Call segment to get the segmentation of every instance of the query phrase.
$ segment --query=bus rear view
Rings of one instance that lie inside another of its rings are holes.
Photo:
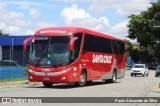
[[[115,59],[117,56],[113,53],[108,54],[104,53],[96,54],[98,53],[92,53],[89,51],[85,51],[84,49],[85,37],[87,33],[89,33],[93,31],[82,28],[68,27],[57,27],[53,28],[48,28],[42,29],[37,31],[32,38],[29,38],[24,41],[24,50],[28,49],[27,48],[27,42],[31,41],[30,49],[30,53],[28,67],[28,75],[29,81],[34,82],[43,82],[44,87],[50,87],[55,83],[68,83],[73,82],[77,85],[79,86],[83,86],[85,85],[87,81],[98,80],[100,79],[105,80],[112,80],[114,83],[117,78],[121,78],[124,77],[125,55],[125,51],[124,53],[121,60],[123,63],[120,71],[123,71],[121,75],[118,75],[118,66],[115,66]],[[96,56],[100,56],[105,57],[104,59],[105,63],[95,63],[98,61],[102,61],[100,60],[96,60]],[[94,64],[100,65],[104,65],[104,71],[102,69],[94,68]],[[115,41],[114,38],[110,37],[111,41]],[[103,77],[107,75],[109,75],[109,77]],[[90,67],[92,66],[93,68]]]

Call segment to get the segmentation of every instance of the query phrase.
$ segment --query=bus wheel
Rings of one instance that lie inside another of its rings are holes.
[[[52,87],[53,83],[47,82],[43,82],[43,85],[48,88],[51,87]]]
[[[117,75],[115,69],[112,74],[112,79],[109,79],[110,84],[111,83],[115,83],[117,78]]]
[[[77,86],[81,87],[85,86],[87,77],[85,72],[82,72],[81,76],[80,77],[80,81],[75,83]]]

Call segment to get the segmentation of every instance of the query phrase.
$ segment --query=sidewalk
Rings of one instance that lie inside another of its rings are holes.
[[[8,82],[0,83],[0,88],[4,87],[8,87],[19,86],[32,85],[37,85],[41,83],[39,82],[29,82],[28,80],[24,80],[22,81],[18,81]]]

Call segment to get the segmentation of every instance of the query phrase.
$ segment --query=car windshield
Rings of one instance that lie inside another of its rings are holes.
[[[133,68],[144,68],[144,65],[134,65]]]
[[[68,49],[70,38],[69,36],[56,36],[52,37],[48,36],[43,37],[45,36],[41,37],[36,37],[36,38],[33,44],[32,44],[30,56],[30,64],[37,66],[44,67],[56,67],[58,65],[63,65],[67,63],[68,63],[69,59],[69,51]]]

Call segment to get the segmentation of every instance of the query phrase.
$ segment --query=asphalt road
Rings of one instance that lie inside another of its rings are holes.
[[[33,86],[28,86],[28,85],[0,88],[0,97],[160,97],[160,88],[158,88],[160,82],[160,78],[158,78],[154,77],[154,70],[150,70],[149,76],[148,77],[144,77],[140,76],[132,77],[130,75],[130,71],[126,70],[125,76],[123,79],[119,79],[118,78],[117,83],[105,83],[101,81],[95,81],[91,84],[87,86],[83,87],[76,87],[72,84],[57,84],[52,86],[54,87],[50,88],[46,88],[41,84]],[[156,103],[106,103],[80,103],[81,104],[73,103],[65,103],[59,104],[61,103],[56,104],[55,102],[55,106],[59,105],[68,106],[81,106],[81,105],[85,106],[89,105],[96,106],[112,106],[110,105],[115,106],[115,105],[122,106],[160,106],[160,104]],[[20,106],[25,105],[23,104],[0,104],[0,106],[15,106],[19,105]],[[51,105],[53,106],[53,104],[25,104],[30,106],[33,105],[42,106],[47,105]]]

